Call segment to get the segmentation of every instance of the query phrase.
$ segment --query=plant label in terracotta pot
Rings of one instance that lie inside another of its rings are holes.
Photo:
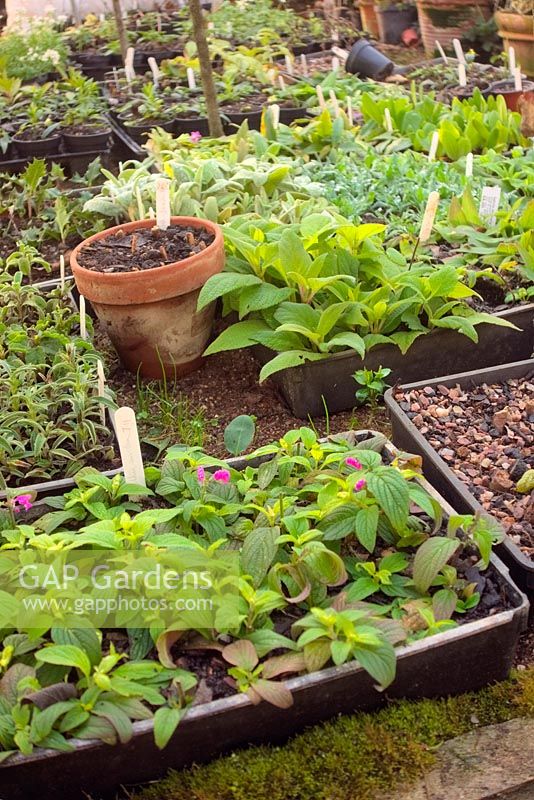
[[[112,227],[85,240],[72,251],[71,266],[78,289],[91,303],[103,327],[116,349],[125,368],[148,379],[161,379],[164,374],[171,377],[187,374],[200,366],[203,351],[211,333],[214,311],[214,304],[197,313],[196,306],[200,290],[208,278],[222,270],[224,265],[224,243],[221,228],[211,221],[189,217],[172,217],[166,231],[158,228],[155,220],[145,220]]]

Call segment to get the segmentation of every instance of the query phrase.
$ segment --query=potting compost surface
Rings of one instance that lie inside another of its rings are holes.
[[[499,384],[477,386],[469,391],[458,386],[450,388],[440,385],[396,394],[396,401],[431,445],[453,470],[459,479],[467,485],[481,505],[501,522],[509,536],[518,544],[526,555],[534,557],[534,492],[525,473],[534,468],[534,383],[531,375],[524,379],[512,379]]]
[[[147,270],[181,261],[203,250],[214,241],[215,237],[210,231],[191,227],[171,226],[166,231],[155,227],[143,229],[130,233],[120,230],[83,248],[78,255],[78,263],[86,269],[106,273],[112,273]]]

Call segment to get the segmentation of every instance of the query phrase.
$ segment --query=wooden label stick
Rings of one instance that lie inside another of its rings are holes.
[[[105,377],[103,365],[102,361],[98,358],[97,365],[97,376],[98,396],[104,397],[106,389],[105,386]],[[102,425],[105,425],[106,421],[106,408],[104,404],[100,403],[100,416]]]
[[[156,225],[161,230],[166,230],[170,225],[170,186],[169,181],[165,178],[158,178],[156,181]]]
[[[116,435],[118,440],[121,458],[124,471],[124,475],[126,483],[132,483],[143,486],[146,486],[141,450],[137,428],[135,414],[132,408],[126,407],[121,407],[115,412],[114,419]]]
[[[318,85],[316,88],[316,92],[319,104],[321,110],[322,112],[325,108],[326,110],[326,104],[323,92],[322,87]]]
[[[436,214],[440,198],[439,192],[434,191],[429,194],[422,222],[419,237],[419,241],[422,243],[426,242],[430,237]]]
[[[489,226],[495,225],[496,221],[496,213],[498,209],[500,200],[501,190],[501,186],[485,186],[482,190],[479,208],[479,213],[480,217],[485,218]]]
[[[384,113],[384,117],[385,127],[388,132],[393,132],[393,125],[391,116],[389,108],[385,108]]]
[[[329,92],[329,96],[332,103],[334,107],[334,111],[335,117],[339,117],[341,112],[338,99],[333,89],[332,88]]]
[[[293,75],[294,73],[292,60],[290,56],[286,54],[285,57],[285,63],[287,71],[290,75]]]
[[[512,76],[515,76],[516,62],[515,54],[515,50],[513,46],[510,46],[508,50],[509,71]]]
[[[159,85],[160,76],[161,74],[155,58],[151,56],[148,59],[148,64],[152,73],[153,79],[153,83],[156,89]]]
[[[79,300],[80,329],[80,335],[82,339],[87,339],[86,316],[86,304],[85,297],[80,293]]]
[[[62,290],[64,289],[65,285],[65,259],[63,254],[61,254],[60,257],[60,286]]]
[[[304,76],[308,77],[309,73],[307,60],[305,54],[301,54],[300,59],[302,71]]]
[[[452,41],[457,60],[465,65],[466,63],[465,56],[459,39],[455,38]]]
[[[523,88],[522,84],[521,67],[515,67],[513,75],[514,77],[514,85],[515,91],[521,92]]]
[[[434,161],[436,157],[437,150],[439,142],[439,135],[438,131],[434,131],[431,142],[428,158],[429,161]]]
[[[466,69],[465,64],[464,64],[460,62],[458,65],[458,69],[459,83],[460,87],[465,87],[467,86],[467,82]]]
[[[445,64],[448,64],[448,58],[441,44],[438,40],[435,40],[436,47],[440,55],[440,56]]]
[[[190,90],[194,90],[197,88],[196,81],[193,69],[189,66],[187,69],[187,77],[188,85]]]
[[[473,173],[473,153],[471,152],[466,155],[465,174],[466,177],[472,177]]]

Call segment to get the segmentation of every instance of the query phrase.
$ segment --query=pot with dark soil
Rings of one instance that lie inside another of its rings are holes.
[[[159,127],[170,133],[174,133],[176,129],[175,122],[171,120],[159,118],[142,118],[136,117],[127,111],[118,115],[118,120],[124,129],[135,142],[139,144],[146,144],[147,137],[154,128]]]
[[[201,356],[211,332],[214,313],[214,304],[198,313],[196,309],[199,292],[206,280],[224,268],[224,249],[222,232],[217,225],[207,220],[187,217],[173,217],[167,230],[156,229],[155,220],[144,220],[110,228],[85,240],[71,253],[71,267],[78,289],[90,302],[118,352],[124,367],[149,379],[162,378],[164,373],[172,377],[186,374],[200,366]]]
[[[534,81],[523,80],[521,89],[516,89],[514,80],[503,80],[492,83],[484,94],[487,96],[495,96],[502,95],[508,108],[513,111],[519,111],[518,105],[520,98],[527,93],[534,93]]]
[[[37,124],[21,128],[13,138],[12,140],[20,156],[40,156],[54,154],[59,151],[61,144],[61,134],[58,132],[56,124],[46,126]]]
[[[510,568],[512,576],[519,586],[534,598],[534,359],[505,366],[448,376],[431,381],[409,384],[387,391],[385,399],[392,419],[393,437],[398,445],[423,456],[424,470],[429,479],[459,512],[489,514],[501,524],[507,534],[499,554]]]
[[[82,152],[106,149],[110,137],[112,132],[110,127],[105,121],[89,121],[87,122],[68,126],[62,129],[62,135],[66,149],[70,152]]]

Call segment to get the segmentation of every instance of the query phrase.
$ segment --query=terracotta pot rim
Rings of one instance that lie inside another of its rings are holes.
[[[83,277],[95,279],[109,285],[128,282],[130,286],[134,284],[142,284],[153,276],[158,277],[175,270],[177,266],[186,269],[205,259],[206,255],[225,245],[222,230],[218,224],[206,219],[186,216],[172,216],[171,221],[171,226],[204,228],[215,234],[214,241],[203,250],[179,261],[137,272],[128,271],[115,273],[105,273],[85,268],[78,263],[78,255],[82,250],[94,242],[107,238],[120,230],[130,232],[138,229],[151,228],[156,225],[156,220],[143,220],[130,222],[108,228],[89,237],[76,246],[70,255],[70,263],[73,273],[78,272]]]

